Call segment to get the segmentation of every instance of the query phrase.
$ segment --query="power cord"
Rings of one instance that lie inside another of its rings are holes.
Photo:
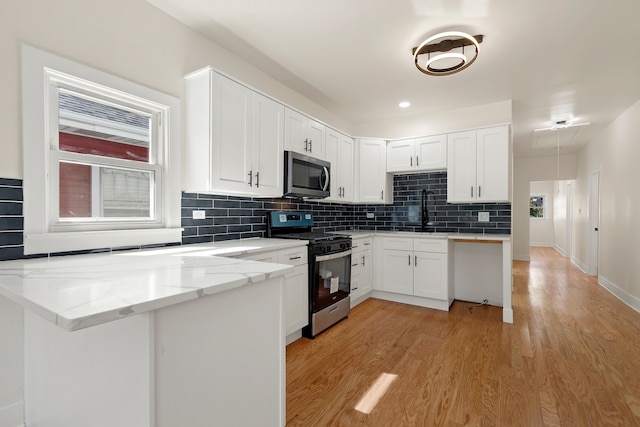
[[[484,299],[482,303],[478,304],[474,304],[469,306],[468,308],[470,312],[471,312],[473,308],[484,306],[488,305],[488,299]]]

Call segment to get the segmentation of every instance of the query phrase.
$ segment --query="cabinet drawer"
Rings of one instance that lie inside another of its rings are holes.
[[[412,251],[413,249],[413,238],[403,238],[387,237],[383,237],[383,249],[399,250],[403,250]]]
[[[448,239],[414,239],[414,251],[419,252],[428,252],[447,253],[448,243]]]
[[[307,247],[306,246],[302,247],[294,248],[288,250],[278,251],[278,258],[277,262],[284,264],[293,265],[306,265],[308,262],[308,256]]]
[[[370,250],[372,247],[372,240],[371,236],[366,238],[357,239],[353,239],[352,244],[352,252],[359,252],[365,250]]]

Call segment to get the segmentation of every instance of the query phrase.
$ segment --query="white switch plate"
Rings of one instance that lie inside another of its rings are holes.
[[[367,213],[366,215],[367,219],[373,219],[375,218],[374,213]]]
[[[193,209],[192,214],[193,219],[204,219],[206,218],[204,210],[194,210]]]
[[[481,222],[489,222],[490,220],[489,216],[489,212],[479,212],[478,215],[478,221]]]

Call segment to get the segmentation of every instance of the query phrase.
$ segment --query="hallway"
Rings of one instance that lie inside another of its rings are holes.
[[[514,261],[514,325],[501,323],[501,309],[497,307],[470,308],[468,303],[455,301],[448,313],[373,299],[369,299],[353,309],[351,317],[312,340],[298,340],[287,348],[287,426],[300,426],[631,426],[640,425],[640,314],[625,305],[596,283],[596,278],[587,276],[551,248],[531,248],[531,262]],[[361,397],[382,373],[392,373],[398,376],[369,415],[353,409]]]

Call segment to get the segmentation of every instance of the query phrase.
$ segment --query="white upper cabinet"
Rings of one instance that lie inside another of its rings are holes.
[[[184,151],[183,186],[184,191],[276,197],[282,196],[283,160],[284,106],[210,69],[206,68],[186,76],[186,142]]]
[[[293,151],[325,160],[325,126],[321,123],[312,119],[307,116],[289,108],[285,108],[285,150]]]
[[[356,141],[356,162],[355,166],[356,186],[356,194],[355,201],[362,203],[392,203],[392,180],[387,178],[386,167],[386,143],[384,140],[366,139],[360,139]]]
[[[326,128],[325,140],[326,152],[325,160],[331,162],[331,172],[330,181],[331,195],[327,199],[328,201],[347,202],[353,201],[353,184],[354,154],[354,143],[353,139],[330,128]]]
[[[432,136],[401,140],[396,140],[388,142],[387,147],[387,172],[397,173],[404,172],[415,172],[435,170],[445,170],[447,166],[447,135]]]
[[[275,101],[257,93],[253,93],[253,139],[252,164],[254,177],[253,182],[253,194],[267,196],[274,195],[280,197],[283,192],[283,167],[284,157],[283,152],[284,130],[284,106]]]
[[[448,150],[447,201],[451,203],[484,202],[508,202],[510,198],[510,142],[508,125],[456,133],[448,135]]]

